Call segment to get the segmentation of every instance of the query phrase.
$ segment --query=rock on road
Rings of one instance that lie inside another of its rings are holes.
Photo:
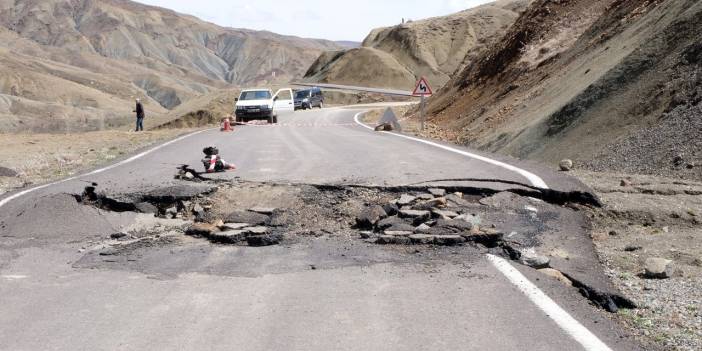
[[[230,134],[206,130],[107,171],[46,187],[17,198],[0,207],[0,350],[373,350],[578,350],[584,347],[543,312],[476,250],[468,247],[456,249],[457,259],[422,259],[410,252],[393,253],[382,247],[323,240],[310,244],[257,248],[202,245],[198,259],[170,254],[179,263],[171,266],[169,261],[151,262],[161,274],[149,274],[122,269],[80,269],[73,266],[82,256],[75,244],[106,228],[106,223],[83,223],[70,206],[45,208],[44,215],[30,223],[7,225],[12,217],[58,193],[81,193],[86,181],[99,183],[102,191],[121,193],[143,190],[174,183],[175,163],[199,166],[203,146],[217,145],[225,159],[238,165],[239,171],[215,175],[224,179],[236,177],[253,181],[330,184],[402,185],[447,178],[499,179],[527,183],[522,176],[504,168],[413,141],[367,130],[353,122],[358,109],[331,108],[280,116],[280,126],[245,126]],[[605,315],[595,309],[574,290],[567,290],[528,269],[514,266],[613,350],[637,349]],[[551,188],[572,189],[580,186],[577,182],[536,165],[498,158],[539,175]],[[111,214],[110,225],[132,220],[131,214]],[[58,236],[34,235],[48,226]],[[497,184],[478,183],[482,186],[501,187]]]

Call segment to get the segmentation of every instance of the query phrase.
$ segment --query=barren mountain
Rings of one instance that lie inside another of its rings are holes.
[[[481,52],[485,51],[493,40],[500,37],[514,21],[529,2],[528,0],[502,0],[447,16],[431,18],[373,30],[364,41],[360,48],[323,54],[310,68],[305,75],[306,81],[404,89],[411,89],[419,76],[424,76],[436,87],[442,87],[454,72],[472,63]]]
[[[477,64],[467,67],[448,84],[445,90],[430,101],[430,110],[434,117],[433,122],[459,135],[458,141],[485,150],[556,163],[560,159],[569,158],[592,169],[672,175],[702,179],[702,68],[702,2],[694,0],[576,0],[570,1],[538,0],[515,23],[499,43],[481,56]]]
[[[302,75],[304,71],[323,51],[342,48],[337,44],[329,41],[283,36],[272,33],[219,27],[192,17],[164,9],[121,0],[0,0],[0,127],[0,131],[94,129],[121,125],[131,120],[133,97],[147,98],[147,109],[152,114],[162,116],[185,101],[212,91],[237,85],[271,84],[285,82]]]

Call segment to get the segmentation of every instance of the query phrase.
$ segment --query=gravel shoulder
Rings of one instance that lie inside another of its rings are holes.
[[[118,131],[105,131],[67,134],[1,134],[0,139],[0,171],[0,194],[36,184],[59,179],[73,175],[87,169],[112,162],[117,159],[141,149],[192,131],[188,129],[149,131],[141,133]]]
[[[602,209],[590,209],[593,227],[592,237],[598,254],[613,284],[638,305],[638,309],[620,311],[616,318],[645,342],[655,344],[667,350],[702,350],[702,254],[701,236],[702,230],[702,183],[661,177],[584,171],[579,170],[572,173],[596,191],[604,205]],[[672,261],[671,277],[665,279],[649,279],[645,277],[646,261],[652,258],[660,258]]]

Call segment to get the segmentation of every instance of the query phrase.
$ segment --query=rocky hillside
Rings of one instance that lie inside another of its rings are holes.
[[[472,63],[479,54],[485,51],[494,40],[502,36],[530,1],[527,0],[503,0],[481,6],[448,16],[432,18],[373,30],[364,41],[360,48],[326,53],[320,56],[305,74],[306,81],[403,89],[410,90],[414,85],[418,76],[425,76],[436,87],[442,87],[454,72]]]
[[[152,115],[162,116],[183,103],[197,96],[234,85],[249,85],[282,83],[303,75],[304,71],[322,52],[342,48],[338,44],[327,41],[284,36],[266,32],[224,28],[168,10],[123,0],[0,0],[0,131],[34,130],[43,131],[96,129],[121,125],[130,120],[133,98],[142,97]]]
[[[479,58],[476,64],[467,67],[448,83],[443,92],[430,100],[430,110],[435,124],[457,136],[457,141],[484,150],[555,163],[564,158],[574,159],[577,165],[592,169],[666,175],[702,179],[702,43],[702,2],[694,0],[537,0],[512,26],[502,40]]]

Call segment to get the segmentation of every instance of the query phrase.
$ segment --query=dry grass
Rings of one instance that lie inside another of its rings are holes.
[[[185,133],[191,130],[163,130],[139,133],[118,131],[106,131],[70,134],[1,134],[0,139],[0,165],[14,170],[20,175],[16,178],[0,177],[0,194],[22,187],[68,177],[95,166],[104,164],[140,149]]]

